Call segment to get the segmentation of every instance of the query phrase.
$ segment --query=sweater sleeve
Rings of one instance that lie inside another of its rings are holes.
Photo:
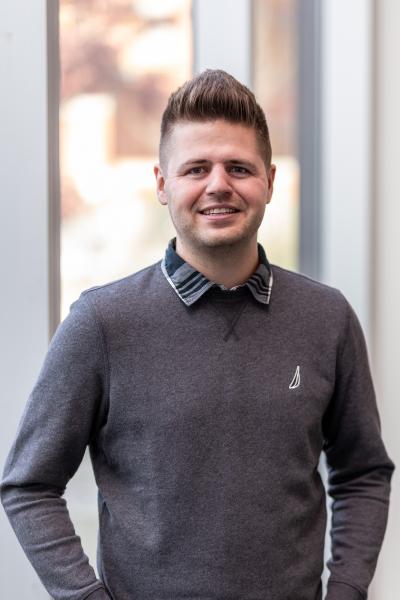
[[[105,367],[105,352],[101,332],[87,298],[83,295],[71,308],[70,314],[58,328],[52,340],[39,376],[29,398],[13,445],[7,459],[1,484],[1,500],[8,517],[23,549],[50,595],[56,600],[82,600],[86,598],[104,600],[108,597],[103,585],[97,578],[85,555],[79,538],[75,533],[63,496],[67,483],[77,470],[87,446],[99,425],[107,393],[107,371]]]
[[[331,548],[331,557],[328,563],[330,575],[326,600],[362,600],[367,598],[367,590],[374,573],[387,522],[391,477],[394,467],[386,452],[380,433],[380,423],[364,337],[358,320],[352,308],[346,303],[346,322],[337,351],[335,392],[323,420],[324,449],[326,454],[328,471],[328,492],[332,499]]]

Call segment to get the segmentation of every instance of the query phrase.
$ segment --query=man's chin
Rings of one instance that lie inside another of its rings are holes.
[[[216,249],[231,248],[236,247],[245,246],[249,243],[253,236],[247,235],[221,235],[209,236],[202,238],[196,239],[196,245],[199,250],[202,248],[205,250],[207,249],[211,250]]]

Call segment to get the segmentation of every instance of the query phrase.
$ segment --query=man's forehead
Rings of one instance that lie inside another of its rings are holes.
[[[176,124],[170,134],[168,145],[168,154],[185,161],[197,160],[211,160],[212,154],[227,153],[225,160],[237,161],[239,158],[243,159],[248,158],[255,153],[259,154],[255,130],[243,124],[219,120],[220,121],[192,122],[180,122]]]
[[[213,120],[182,120],[178,121],[171,126],[169,137],[195,134],[200,136],[215,135],[220,135],[224,137],[236,137],[239,132],[250,137],[256,137],[256,132],[254,128],[243,123],[237,122],[233,122],[223,119],[217,119]]]

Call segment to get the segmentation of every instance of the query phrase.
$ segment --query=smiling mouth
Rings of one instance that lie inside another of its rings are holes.
[[[201,211],[200,210],[201,214],[206,215],[224,215],[231,214],[239,212],[237,209],[229,208],[211,208],[213,209],[208,209]]]

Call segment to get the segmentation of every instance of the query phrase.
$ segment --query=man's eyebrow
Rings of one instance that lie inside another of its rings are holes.
[[[256,167],[255,163],[245,160],[238,158],[231,158],[223,161],[223,163],[228,165],[232,164],[245,166],[250,168],[254,168]],[[179,168],[184,168],[193,164],[200,165],[209,164],[213,161],[207,159],[199,158],[198,159],[194,158],[195,159],[190,159],[179,165]]]
[[[180,168],[195,164],[209,164],[211,161],[204,159],[200,159],[193,158],[195,159],[190,159],[186,161],[180,165],[179,164]]]
[[[256,166],[256,164],[250,161],[245,160],[238,158],[233,158],[223,162],[226,164],[232,164],[244,166],[250,168],[255,168]]]

